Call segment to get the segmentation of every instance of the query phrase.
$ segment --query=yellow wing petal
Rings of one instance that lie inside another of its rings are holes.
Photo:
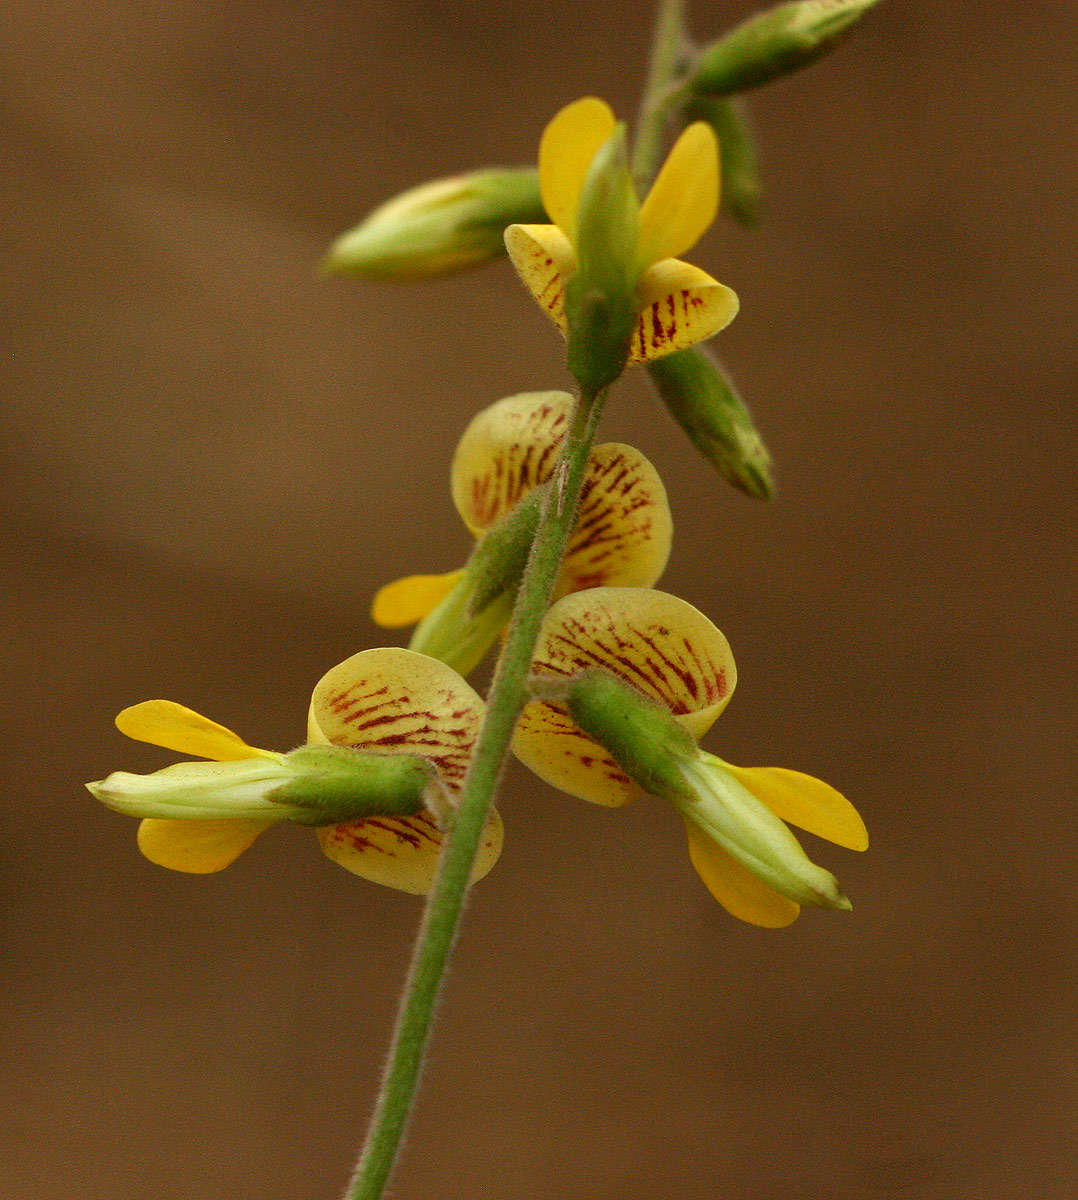
[[[560,229],[552,225],[510,225],[505,232],[505,242],[508,254],[522,281],[538,303],[549,315],[563,335],[567,335],[568,327],[565,311],[565,282],[576,270],[576,259],[570,243]]]
[[[677,597],[644,588],[598,588],[569,594],[554,605],[545,617],[533,661],[533,670],[564,676],[592,667],[605,668],[653,698],[667,705],[697,738],[708,729],[727,703],[736,683],[736,668],[726,638],[703,614]],[[611,806],[621,805],[641,792],[601,746],[577,729],[563,710],[553,703],[535,701],[525,707],[514,734],[513,749],[522,762],[547,782],[579,798]]]
[[[452,499],[464,523],[474,535],[484,532],[506,517],[523,497],[550,476],[566,432],[574,400],[568,392],[550,391],[513,395],[488,406],[473,419],[458,442],[451,468]]]
[[[755,925],[770,928],[782,928],[792,923],[800,914],[800,906],[763,882],[691,822],[686,821],[690,859],[694,867],[711,894],[732,916]]]
[[[128,737],[187,754],[216,761],[236,761],[254,757],[278,758],[276,753],[250,746],[231,730],[175,702],[164,700],[150,700],[126,708],[116,716],[116,727]]]
[[[663,356],[688,347],[711,336],[729,324],[738,311],[739,303],[736,293],[701,270],[678,259],[669,258],[658,262],[645,271],[637,287],[637,295],[641,310],[631,344],[629,362],[636,363]]]
[[[228,866],[248,848],[262,831],[277,822],[245,819],[195,820],[169,819],[143,819],[138,829],[138,847],[145,857],[155,864],[185,873],[204,874],[217,872]]]
[[[386,628],[397,628],[407,626],[417,622],[427,615],[455,587],[464,571],[458,570],[446,574],[432,575],[414,575],[402,578],[383,586],[375,595],[372,605],[372,618],[376,624]]]
[[[803,773],[783,768],[766,767],[746,768],[724,763],[725,767],[754,795],[782,820],[846,848],[860,851],[868,848],[868,833],[863,821],[854,806],[840,793],[825,782]]]
[[[456,791],[463,780],[484,713],[484,701],[455,671],[436,659],[401,648],[377,648],[358,653],[327,672],[313,690],[309,723],[309,739],[387,754],[416,754],[431,760],[449,789]]]
[[[617,122],[609,105],[596,97],[584,97],[561,109],[547,125],[541,137],[538,160],[541,195],[546,212],[554,223],[572,240],[575,235],[577,211],[581,189],[594,155],[612,133]]]
[[[718,206],[720,185],[718,143],[710,125],[697,121],[685,129],[675,144],[641,208],[640,219],[639,263],[642,270],[662,259],[677,257],[692,247],[714,221]]]
[[[427,894],[432,887],[443,835],[429,814],[421,813],[407,818],[371,818],[316,830],[320,844],[327,857],[353,873],[374,882],[413,894]],[[503,840],[503,827],[499,815],[493,810],[486,825],[471,879],[473,883],[487,874],[499,856]]]
[[[672,536],[672,522],[666,492],[657,471],[643,454],[631,446],[609,442],[593,448],[585,476],[579,510],[558,585],[559,595],[600,586],[649,587],[658,580],[668,561]]]

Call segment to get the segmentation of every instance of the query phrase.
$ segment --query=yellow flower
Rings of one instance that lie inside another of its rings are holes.
[[[630,346],[629,363],[643,362],[692,345],[722,330],[738,312],[737,294],[703,271],[674,257],[692,248],[714,220],[719,200],[718,146],[710,126],[698,121],[685,129],[671,151],[640,210],[634,266],[638,317]],[[542,136],[539,155],[540,188],[544,205],[553,225],[511,225],[506,231],[506,246],[521,279],[565,335],[568,331],[565,307],[565,284],[577,269],[576,226],[581,191],[592,159],[616,128],[615,116],[603,100],[588,96],[565,107],[549,122]]]
[[[632,446],[607,442],[591,450],[579,511],[558,581],[557,595],[601,585],[649,586],[658,580],[669,557],[672,525],[665,489],[652,464]],[[453,502],[469,531],[479,538],[501,522],[529,494],[551,476],[568,426],[573,400],[567,392],[524,393],[498,401],[473,418],[457,447],[450,472]],[[372,618],[383,627],[402,627],[426,617],[461,580],[461,570],[442,575],[412,575],[384,586],[374,597]],[[507,613],[499,610],[483,650],[503,627]],[[459,619],[453,637],[463,638]]]
[[[532,664],[537,675],[569,678],[599,667],[668,709],[693,738],[701,737],[725,708],[737,683],[735,664],[725,637],[703,614],[677,597],[646,589],[603,588],[576,593],[561,600],[547,613]],[[765,868],[755,872],[744,864],[752,855],[737,858],[715,838],[726,818],[754,824],[753,837],[765,823],[760,805],[781,820],[850,849],[867,848],[866,828],[851,803],[826,783],[796,771],[772,767],[737,767],[697,750],[676,764],[689,789],[704,794],[702,806],[671,795],[685,819],[692,863],[713,896],[733,915],[756,925],[781,928],[797,918],[801,905],[759,876],[776,877]],[[609,751],[581,730],[561,703],[543,698],[529,703],[518,724],[512,748],[523,763],[550,784],[580,798],[614,808],[643,793]],[[779,865],[802,851],[787,830],[773,835],[765,830],[759,837],[772,837]],[[836,886],[825,906],[849,907]],[[805,878],[828,875],[805,861]],[[801,902],[816,903],[810,886]]]
[[[360,652],[331,669],[316,685],[309,706],[307,741],[390,755],[417,755],[431,761],[451,798],[461,786],[484,713],[484,701],[451,669],[431,658],[402,649],[380,648]],[[443,835],[429,810],[407,817],[379,816],[319,827],[315,831],[325,855],[351,872],[402,891],[424,894],[431,886]],[[229,866],[275,819],[188,819],[148,818],[141,821],[137,841],[144,856],[161,866],[192,873],[211,873]],[[172,701],[150,700],[122,710],[115,721],[121,732],[134,739],[220,763],[259,759],[281,762],[281,754],[247,745],[236,733]],[[501,851],[502,823],[494,811],[486,829],[472,881],[489,872]]]

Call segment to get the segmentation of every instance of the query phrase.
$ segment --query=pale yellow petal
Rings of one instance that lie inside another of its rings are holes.
[[[472,534],[481,534],[502,520],[526,494],[550,477],[566,433],[574,401],[570,394],[561,390],[513,395],[488,406],[473,419],[458,442],[451,468],[452,499],[462,519]]]
[[[649,587],[659,579],[669,558],[672,535],[672,521],[665,489],[655,467],[634,447],[617,443],[605,443],[592,450],[585,476],[577,519],[569,543],[558,586],[558,595],[600,586]]]
[[[575,255],[567,238],[555,225],[510,225],[505,232],[505,243],[509,256],[521,279],[538,303],[549,315],[563,335],[567,335],[568,325],[565,310],[565,282],[576,270]]]
[[[732,916],[755,925],[770,928],[782,928],[792,923],[800,914],[800,906],[763,882],[691,822],[686,821],[690,857],[694,867],[711,894]]]
[[[278,758],[277,753],[250,746],[231,730],[175,702],[164,700],[150,700],[126,708],[116,716],[116,727],[128,737],[182,753],[217,761],[234,761],[255,757]]]
[[[192,820],[154,818],[141,820],[138,832],[138,846],[143,855],[155,864],[178,871],[196,874],[214,873],[228,866],[251,845],[260,833],[276,821],[240,819]]]
[[[614,131],[616,119],[608,104],[595,97],[584,97],[561,109],[547,125],[541,137],[538,160],[541,196],[547,213],[553,222],[572,240],[575,235],[578,204],[584,180],[595,154]]]
[[[439,602],[454,588],[463,573],[461,569],[444,574],[407,576],[383,586],[375,595],[372,605],[372,618],[375,623],[385,628],[399,628],[418,622],[436,607]]]
[[[744,768],[725,763],[725,767],[754,795],[782,820],[846,848],[862,851],[868,847],[868,832],[862,819],[850,801],[828,784],[816,778],[794,770],[772,767]]]
[[[377,648],[358,653],[327,672],[313,690],[309,723],[309,739],[387,754],[415,754],[431,760],[451,792],[460,788],[484,714],[484,700],[453,670],[438,660],[402,648]]]
[[[378,817],[316,829],[320,844],[326,856],[353,873],[374,882],[413,894],[427,894],[432,886],[442,842],[442,833],[428,813],[422,813],[406,818]],[[493,810],[485,828],[471,879],[473,883],[487,874],[500,855],[503,839],[502,822],[497,812]]]
[[[589,668],[604,668],[670,708],[697,738],[709,728],[727,703],[736,683],[736,668],[726,638],[704,615],[680,598],[646,588],[598,588],[571,594],[558,601],[545,617],[532,666],[536,672],[567,676]],[[613,806],[622,804],[640,793],[604,748],[576,728],[562,708],[544,700],[527,705],[518,723],[512,747],[523,763],[554,787],[591,802]]]
[[[700,269],[676,259],[668,258],[654,264],[643,274],[637,288],[637,298],[641,309],[630,347],[630,363],[644,362],[686,348],[713,335],[730,323],[738,311],[739,301],[735,293]]]
[[[714,220],[718,208],[720,183],[718,145],[714,132],[704,122],[696,122],[685,129],[675,144],[641,208],[640,221],[639,266],[644,269],[662,259],[678,257],[695,245]]]

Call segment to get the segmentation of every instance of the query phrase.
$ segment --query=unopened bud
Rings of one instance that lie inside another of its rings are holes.
[[[596,390],[611,383],[624,371],[637,316],[635,290],[640,271],[637,256],[639,237],[639,203],[629,171],[624,125],[620,123],[592,160],[582,188],[577,217],[575,248],[578,268],[566,284],[566,312],[569,326],[568,367],[581,386]]]
[[[509,224],[540,222],[546,219],[539,192],[538,174],[534,168],[505,169],[491,168],[432,181],[404,192],[381,206],[353,229],[337,238],[320,266],[324,274],[379,280],[410,281],[452,274],[501,256],[505,251],[503,232]]]
[[[746,406],[729,378],[709,352],[698,346],[665,356],[647,364],[648,371],[666,406],[703,456],[713,463],[728,481],[745,493],[757,499],[769,499],[775,494],[770,456]]]
[[[750,18],[726,35],[702,50],[695,64],[690,85],[693,91],[711,95],[728,95],[756,87],[809,64],[832,48],[878,0],[793,0]]]

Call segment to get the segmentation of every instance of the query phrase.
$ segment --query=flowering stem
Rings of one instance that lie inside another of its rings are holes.
[[[478,847],[504,766],[513,729],[527,698],[527,678],[535,645],[574,522],[585,471],[606,390],[581,393],[547,494],[510,626],[488,700],[487,713],[444,848],[419,935],[393,1039],[383,1086],[356,1172],[346,1194],[346,1200],[379,1200],[388,1181],[408,1121],[446,965],[453,946]]]
[[[631,169],[635,185],[642,196],[647,193],[658,162],[667,121],[671,108],[680,100],[681,91],[676,84],[684,71],[689,43],[686,24],[684,0],[663,0],[656,22],[646,86],[639,110]]]

